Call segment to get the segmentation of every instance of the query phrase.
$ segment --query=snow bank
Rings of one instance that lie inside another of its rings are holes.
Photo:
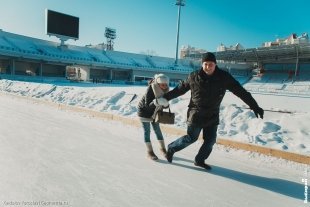
[[[289,111],[294,113],[282,113],[265,111],[265,119],[257,119],[252,111],[246,108],[245,104],[230,93],[227,93],[222,104],[220,114],[220,124],[218,130],[219,137],[273,148],[303,154],[310,154],[310,148],[310,116],[309,112],[310,98],[286,97],[254,95],[255,98],[263,108],[275,111]],[[130,117],[136,117],[137,105],[140,99],[145,93],[145,87],[137,86],[121,86],[103,85],[101,88],[94,84],[94,87],[83,87],[83,83],[79,86],[62,86],[50,84],[45,84],[4,80],[0,80],[0,91],[12,94],[31,97],[68,105],[83,107],[97,111],[103,112],[107,112]],[[172,111],[176,113],[176,122],[175,127],[186,128],[186,112],[190,94],[187,94],[170,101]],[[296,106],[301,100],[306,106],[302,108],[296,108]],[[130,103],[129,103],[134,96],[137,97]]]

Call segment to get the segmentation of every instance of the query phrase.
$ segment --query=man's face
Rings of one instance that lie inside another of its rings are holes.
[[[202,63],[202,67],[204,71],[207,75],[212,75],[214,73],[215,69],[216,63],[215,63],[212,61],[206,61]]]

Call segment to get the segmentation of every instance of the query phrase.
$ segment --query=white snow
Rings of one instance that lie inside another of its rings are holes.
[[[228,92],[226,94],[221,107],[220,118],[220,123],[218,131],[219,137],[273,148],[297,153],[309,155],[310,151],[310,98],[280,95],[256,94],[252,94],[259,104],[266,110],[264,119],[257,119],[255,116],[240,99]],[[131,86],[121,85],[115,86],[111,85],[93,84],[76,84],[76,86],[63,86],[59,85],[24,82],[5,80],[0,80],[0,91],[16,95],[26,96],[69,105],[83,107],[98,111],[114,113],[120,115],[136,118],[137,104],[140,99],[145,93],[146,86]],[[176,113],[176,122],[175,127],[186,128],[186,113],[190,95],[188,93],[171,101],[170,102],[172,111]],[[137,97],[130,105],[128,103],[136,93]],[[274,111],[282,111],[290,113],[272,112]]]
[[[192,159],[202,143],[197,142],[175,155],[173,164],[168,164],[161,155],[157,163],[146,158],[142,135],[142,128],[129,127],[117,122],[106,121],[78,113],[72,113],[60,110],[56,107],[36,103],[31,99],[22,99],[0,93],[0,115],[1,119],[0,132],[0,206],[30,206],[115,207],[141,207],[145,206],[154,207],[168,206],[173,207],[189,207],[216,206],[220,207],[239,206],[280,206],[284,207],[301,206],[308,206],[304,203],[305,184],[301,181],[310,177],[307,173],[308,166],[253,153],[216,146],[208,162],[213,166],[212,171],[208,172],[194,166]],[[130,99],[128,94],[135,92],[141,95],[145,88],[107,87],[90,88],[72,87],[57,87],[50,85],[6,81],[1,80],[1,90],[16,95],[26,95],[64,103],[92,107],[97,110],[110,111],[121,114],[130,112],[129,116],[134,116],[132,106],[124,104]],[[237,109],[234,105],[229,105],[222,110],[233,113],[234,119],[238,119],[240,113],[247,114],[246,109]],[[265,121],[256,120],[262,127],[257,131],[266,130],[270,133],[280,130],[275,125],[268,127],[269,118]],[[182,98],[172,104],[174,109],[181,110]],[[159,155],[158,146],[152,135],[155,152]],[[167,144],[176,138],[165,134]],[[251,115],[247,115],[248,119],[252,120]],[[184,116],[180,113],[179,118]]]

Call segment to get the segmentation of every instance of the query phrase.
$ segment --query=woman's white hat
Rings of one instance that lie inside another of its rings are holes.
[[[169,77],[163,74],[155,74],[154,78],[156,83],[160,84],[158,83],[164,83],[169,84]]]

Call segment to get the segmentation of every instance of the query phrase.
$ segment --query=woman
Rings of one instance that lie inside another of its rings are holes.
[[[156,74],[153,79],[150,83],[145,94],[140,101],[138,105],[138,115],[142,123],[144,131],[144,141],[146,145],[148,158],[153,160],[157,160],[159,158],[155,154],[153,150],[152,145],[150,138],[150,125],[152,125],[154,131],[159,142],[161,152],[166,158],[166,149],[163,136],[160,128],[159,123],[153,122],[153,117],[154,113],[158,108],[156,107],[167,107],[169,104],[167,100],[161,97],[169,91],[169,79],[167,75],[161,74]]]

